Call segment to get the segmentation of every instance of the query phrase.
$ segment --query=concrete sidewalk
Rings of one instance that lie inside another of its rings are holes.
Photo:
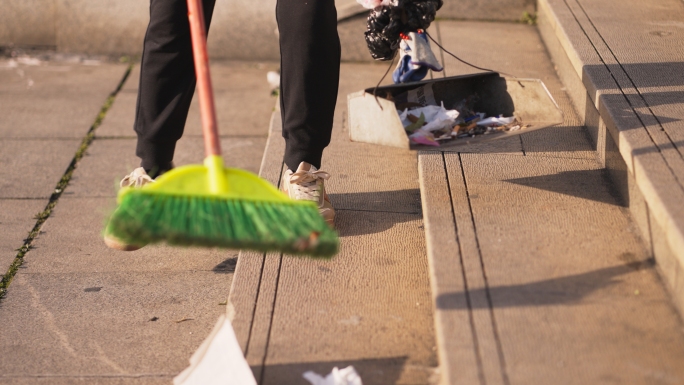
[[[40,230],[0,306],[0,384],[69,384],[170,383],[171,378],[187,366],[189,357],[210,332],[219,315],[224,313],[237,253],[227,250],[176,249],[167,247],[149,247],[129,254],[106,249],[100,234],[106,214],[113,208],[117,181],[137,165],[132,128],[139,71],[135,69],[120,89],[95,137],[49,217]],[[7,68],[8,60],[2,61],[0,107],[7,118],[0,122],[2,174],[0,233],[2,271],[4,275],[35,222],[34,216],[44,210],[54,189],[111,92],[117,88],[127,70],[127,65],[103,64],[96,66],[62,63]],[[261,160],[273,99],[265,79],[265,72],[278,66],[246,63],[221,63],[212,66],[226,163],[257,172]],[[199,163],[204,159],[197,104],[193,104],[185,135],[177,149],[176,164]]]

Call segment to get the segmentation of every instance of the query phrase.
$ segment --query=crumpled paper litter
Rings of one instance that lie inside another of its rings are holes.
[[[360,377],[353,367],[354,366],[348,366],[348,367],[341,369],[334,367],[331,373],[326,376],[325,378],[318,374],[311,371],[304,372],[303,377],[313,385],[362,385],[362,381]]]

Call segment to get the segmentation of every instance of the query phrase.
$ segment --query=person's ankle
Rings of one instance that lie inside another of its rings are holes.
[[[170,163],[164,166],[157,166],[157,165],[149,167],[149,168],[144,165],[140,166],[143,167],[145,171],[152,179],[156,179],[156,178],[173,169],[174,167],[173,163]]]

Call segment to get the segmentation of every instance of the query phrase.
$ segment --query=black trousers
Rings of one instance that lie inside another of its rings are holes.
[[[278,0],[276,9],[280,38],[281,62],[281,109],[283,124],[283,136],[286,141],[285,164],[292,170],[296,170],[300,162],[305,161],[319,168],[323,151],[330,141],[339,80],[340,49],[334,0]],[[187,10],[186,0],[150,0],[150,20],[144,42],[139,90],[134,128],[138,137],[136,153],[142,160],[141,165],[150,173],[157,174],[171,168],[176,143],[182,136],[189,108],[196,84]],[[208,29],[216,0],[203,0],[205,19]]]

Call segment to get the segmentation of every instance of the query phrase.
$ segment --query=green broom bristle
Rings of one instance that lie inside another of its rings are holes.
[[[252,201],[203,196],[194,197],[166,194],[150,193],[137,189],[126,194],[110,219],[106,231],[129,244],[146,244],[164,241],[176,245],[218,247],[267,251],[279,251],[290,254],[304,254],[316,257],[330,258],[337,253],[339,245],[337,234],[327,224],[319,213],[315,205]]]

